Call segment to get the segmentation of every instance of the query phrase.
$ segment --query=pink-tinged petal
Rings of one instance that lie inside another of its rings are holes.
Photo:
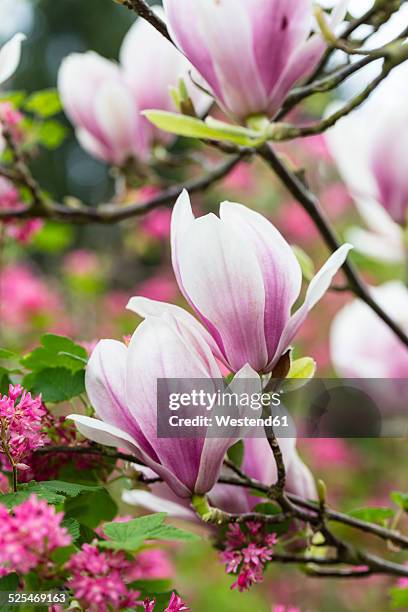
[[[138,328],[133,336],[128,349],[129,353],[127,368],[127,403],[133,416],[140,424],[146,437],[152,445],[159,461],[169,469],[190,491],[194,491],[198,472],[203,443],[203,439],[157,438],[157,379],[174,379],[179,381],[180,389],[186,391],[185,379],[209,378],[213,374],[217,374],[217,378],[222,378],[209,349],[198,335],[194,336],[193,327],[181,335],[177,328],[182,323],[169,319],[150,318],[144,321]],[[194,346],[184,338],[188,337],[194,341]]]
[[[366,304],[359,300],[355,300],[341,309],[335,316],[331,330],[330,339],[331,359],[339,375],[351,378],[393,378],[406,379],[408,375],[408,354],[404,346],[393,333]],[[408,290],[401,281],[393,281],[370,290],[377,303],[404,329],[408,331]],[[385,397],[385,405],[389,406],[393,404],[392,396],[395,391],[390,390],[389,397]]]
[[[90,155],[100,160],[100,161],[107,162],[111,160],[111,152],[109,148],[102,142],[96,138],[89,132],[87,130],[82,128],[78,128],[75,133],[79,143],[84,150]]]
[[[194,3],[188,0],[165,0],[164,5],[173,37],[180,48],[204,78],[220,101],[232,114],[244,118],[265,108],[267,99],[265,91],[255,58],[252,28],[244,2],[240,0],[223,0],[219,2],[200,0]],[[241,52],[237,55],[237,41],[239,42]]]
[[[177,244],[178,262],[182,286],[190,302],[213,336],[234,372],[238,370],[248,362],[258,371],[262,370],[267,362],[267,352],[264,333],[265,290],[260,266],[254,253],[243,247],[241,234],[214,215],[210,214],[194,221],[190,229]]]
[[[106,142],[112,153],[112,161],[119,164],[132,154],[142,157],[146,154],[142,132],[140,128],[139,113],[136,103],[128,88],[123,84],[117,81],[106,81],[101,85],[96,98],[94,107],[95,117]]]
[[[316,486],[314,478],[308,467],[303,462],[300,458],[296,450],[295,449],[294,455],[287,469],[287,473],[286,490],[291,493],[308,500],[315,500],[317,497]]]
[[[199,115],[204,110],[211,99],[193,85],[188,72],[193,68],[184,55],[179,51],[152,26],[143,19],[139,17],[129,30],[123,40],[120,52],[120,60],[124,70],[125,78],[134,93],[141,110],[151,108],[172,111],[176,110],[170,91],[170,86],[178,86],[179,80],[183,78]],[[165,16],[161,6],[152,6],[154,10],[163,20]],[[154,72],[154,79],[151,78]]]
[[[236,442],[241,438],[242,432],[238,428],[234,438],[231,431],[231,437],[227,438],[206,438],[203,446],[198,476],[195,489],[195,493],[203,494],[211,490],[215,485],[218,479],[220,472],[227,450]],[[247,364],[235,375],[233,382],[228,386],[233,394],[235,389],[241,394],[247,392],[249,396],[256,388],[260,387],[260,379],[258,374]],[[238,386],[234,385],[238,382]]]
[[[81,415],[77,415],[73,414],[66,417],[66,418],[74,421],[77,428],[80,433],[87,438],[99,444],[116,448],[124,448],[140,461],[145,463],[155,472],[167,482],[180,497],[190,497],[189,490],[164,466],[157,463],[148,456],[138,445],[136,441],[128,433],[121,430],[100,420]]]
[[[71,414],[66,417],[68,420],[72,420],[81,434],[88,439],[102,445],[118,448],[125,448],[133,455],[139,457],[139,450],[136,441],[126,432],[116,427],[98,419],[93,418],[82,415]]]
[[[27,36],[21,33],[17,33],[6,43],[0,48],[0,84],[1,84],[10,78],[14,73],[18,67],[21,57],[21,45]]]
[[[76,127],[84,128],[96,138],[102,138],[94,113],[94,103],[98,90],[105,81],[120,80],[120,73],[117,65],[93,52],[82,53],[75,53],[68,56],[62,61],[58,74],[58,89],[65,112]]]
[[[344,244],[329,258],[321,269],[312,280],[307,291],[304,303],[290,319],[283,333],[276,353],[268,368],[272,369],[275,364],[280,357],[289,347],[291,343],[310,311],[323,296],[329,288],[334,277],[344,263],[350,250],[353,248],[351,244]]]
[[[175,276],[180,289],[186,299],[188,299],[181,280],[179,260],[179,245],[183,243],[184,237],[190,230],[195,220],[191,205],[190,196],[185,188],[177,200],[172,212],[171,225],[171,249],[172,263]]]
[[[182,505],[183,499],[175,496],[171,489],[164,483],[160,483],[157,485],[151,485],[152,492],[139,489],[131,490],[124,490],[122,494],[122,500],[127,504],[144,508],[152,512],[166,512],[171,516],[176,518],[193,521],[196,518],[194,513],[187,504]]]
[[[403,233],[400,227],[398,236],[387,236],[369,231],[356,227],[352,227],[345,234],[347,239],[353,246],[356,250],[372,258],[388,262],[401,263],[404,259],[404,252]]]
[[[217,345],[212,337],[204,327],[187,311],[179,306],[142,297],[137,296],[130,299],[127,305],[127,309],[144,318],[151,317],[157,317],[161,318],[164,314],[169,313],[171,317],[184,323],[189,327],[193,327],[196,333],[202,336],[203,340],[207,343],[216,357],[222,360],[223,356],[219,350]]]
[[[105,422],[127,432],[145,451],[150,452],[151,448],[136,420],[132,417],[127,406],[125,397],[126,377],[126,364],[128,349],[123,343],[112,340],[103,340],[98,343],[94,350],[87,366],[85,379],[86,389],[97,416]]]
[[[289,245],[277,229],[262,215],[239,204],[224,202],[220,208],[220,218],[241,233],[241,240],[256,254],[263,278],[265,293],[265,313],[264,317],[265,335],[269,359],[274,356],[282,333],[290,317],[291,310],[300,293],[302,281],[302,274],[300,266],[292,250]]]
[[[253,42],[257,64],[260,71],[268,98],[285,70],[288,62],[296,50],[303,46],[307,39],[312,27],[312,8],[310,0],[267,0],[258,2],[244,2],[247,11],[252,24],[252,31]]]

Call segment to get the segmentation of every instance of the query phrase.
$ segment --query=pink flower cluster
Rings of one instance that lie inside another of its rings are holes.
[[[229,573],[237,574],[237,580],[231,586],[232,589],[238,588],[240,592],[247,590],[255,583],[262,582],[265,565],[272,559],[273,551],[273,547],[277,540],[276,534],[270,533],[266,533],[261,523],[257,522],[247,522],[245,526],[237,524],[233,524],[229,526],[226,536],[226,544],[225,549],[221,554],[221,560],[226,566],[226,572]]]
[[[29,457],[33,451],[48,442],[48,438],[43,429],[43,421],[46,411],[42,404],[41,396],[33,398],[21,385],[10,385],[8,395],[0,396],[0,422],[3,454],[1,455],[4,466],[10,468],[9,461],[4,453],[9,453],[19,469],[28,469],[23,462]]]
[[[112,609],[121,610],[135,606],[139,593],[128,588],[128,574],[132,568],[132,562],[127,560],[123,552],[108,550],[102,553],[96,546],[89,544],[84,544],[81,550],[71,558],[67,565],[67,569],[73,573],[68,584],[74,593],[75,598],[79,600],[82,606],[90,612],[107,612]]]
[[[39,219],[32,219],[25,221],[18,221],[14,218],[10,218],[9,220],[3,222],[6,226],[6,235],[23,244],[28,243],[33,236],[42,228],[43,222]],[[22,202],[20,194],[18,190],[11,182],[0,176],[0,210],[17,210],[24,208],[25,204]]]
[[[56,549],[71,544],[71,538],[66,529],[61,524],[64,514],[56,511],[54,507],[32,495],[29,499],[9,511],[5,506],[0,505],[0,577],[12,572],[26,574],[35,568],[37,573],[46,572],[51,567],[50,554]]]
[[[164,612],[181,612],[188,611],[189,609],[184,601],[177,594],[173,592],[170,598],[169,603],[167,608],[165,608]],[[156,603],[155,599],[152,600],[146,599],[142,602],[138,602],[138,605],[143,607],[144,612],[153,612],[155,608]]]

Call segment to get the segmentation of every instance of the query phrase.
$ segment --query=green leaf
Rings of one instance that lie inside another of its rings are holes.
[[[172,525],[163,524],[149,534],[149,539],[153,539],[169,541],[174,541],[195,542],[201,539],[198,535],[192,532],[185,530],[179,528]]]
[[[243,127],[232,125],[209,118],[205,121],[185,115],[163,111],[150,110],[146,110],[141,113],[157,127],[167,132],[181,136],[193,138],[214,140],[219,141],[226,141],[243,146],[256,146],[264,141],[261,134]]]
[[[92,492],[101,490],[100,486],[85,485],[59,481],[41,481],[43,482],[30,481],[32,482],[20,484],[17,492],[0,495],[0,504],[4,505],[9,509],[24,502],[33,494],[51,504],[59,504],[64,503],[66,497],[75,497],[84,492]]]
[[[314,376],[316,369],[316,362],[311,357],[305,357],[292,361],[291,366],[289,372],[287,376],[288,379],[310,379]]]
[[[396,504],[402,508],[405,512],[408,512],[408,494],[397,491],[393,491],[390,496],[392,500]]]
[[[58,253],[68,248],[71,244],[73,240],[73,231],[72,227],[66,224],[57,223],[48,221],[38,233],[36,233],[33,239],[34,248],[47,253]]]
[[[0,92],[0,102],[3,103],[8,102],[12,104],[16,108],[20,108],[24,101],[26,96],[26,92],[22,91],[11,91],[7,92]]]
[[[38,91],[29,96],[29,97],[24,105],[25,110],[33,113],[42,118],[48,118],[62,111],[62,106],[58,92],[56,89],[45,89],[47,90]]]
[[[53,120],[49,120],[40,123],[35,126],[37,139],[40,144],[49,150],[53,150],[59,147],[63,142],[68,134],[67,128],[57,121]]]
[[[0,359],[11,360],[9,359],[14,359],[17,357],[16,353],[13,352],[3,348],[0,348]]]
[[[80,536],[80,532],[81,530],[79,522],[75,519],[71,517],[66,519],[62,521],[62,526],[66,528],[71,537],[73,542],[75,542]]]
[[[11,573],[1,578],[0,579],[0,590],[1,592],[8,591],[17,591],[17,590],[19,583],[19,579],[17,574],[15,573]]]
[[[353,517],[370,523],[374,523],[382,525],[386,524],[387,520],[394,518],[394,512],[392,509],[385,507],[361,507],[348,512],[348,515]]]
[[[49,368],[34,373],[30,379],[30,390],[36,395],[41,394],[44,402],[58,403],[69,400],[80,395],[85,392],[85,374],[84,370],[73,372],[66,368]],[[25,378],[25,384],[28,382]]]
[[[73,517],[81,524],[81,536],[82,534],[82,525],[93,530],[103,522],[111,521],[117,515],[117,506],[106,489],[104,488],[93,492],[84,491],[77,496],[66,500],[64,508],[66,518]]]
[[[98,543],[103,548],[122,550],[132,552],[136,550],[148,539],[155,539],[173,541],[183,541],[187,542],[196,541],[200,539],[196,534],[180,529],[171,525],[163,524],[167,513],[156,513],[124,522],[116,522],[110,523],[104,526],[104,533],[111,539]]]
[[[395,587],[390,590],[391,602],[391,606],[394,608],[399,608],[408,609],[408,588],[399,588]]]
[[[72,370],[78,370],[83,369],[86,364],[88,359],[88,355],[85,349],[67,337],[51,334],[46,334],[41,337],[41,342],[42,346],[36,348],[30,353],[22,358],[21,362],[24,367],[31,370],[42,370],[48,368],[55,368],[59,367],[68,368]]]
[[[315,268],[314,263],[307,253],[297,245],[292,245],[292,249],[296,257],[301,268],[304,279],[309,282],[311,281],[315,274]]]
[[[8,393],[9,385],[11,382],[9,375],[9,371],[7,369],[0,367],[0,394],[6,394]]]

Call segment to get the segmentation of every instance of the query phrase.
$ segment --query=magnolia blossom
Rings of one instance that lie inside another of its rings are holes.
[[[25,34],[19,33],[13,36],[6,44],[1,47],[0,52],[0,85],[9,79],[15,72],[20,62],[21,56],[21,43],[25,38]]]
[[[79,415],[71,415],[81,433],[90,439],[102,444],[127,449],[163,479],[179,497],[189,498],[193,493],[204,494],[211,490],[217,480],[226,451],[237,439],[199,438],[195,439],[159,438],[157,431],[157,379],[208,379],[209,381],[222,378],[220,370],[207,344],[190,324],[179,321],[167,314],[160,317],[148,318],[138,327],[131,340],[129,346],[113,340],[102,340],[93,352],[86,372],[86,389],[99,420]],[[250,368],[246,366],[239,374],[244,378],[257,377]]]
[[[175,205],[172,218],[172,258],[174,271],[181,291],[204,325],[206,330],[188,313],[179,307],[136,297],[130,300],[128,308],[144,317],[170,311],[178,321],[184,321],[193,326],[209,344],[216,357],[235,373],[248,363],[258,373],[269,373],[289,347],[309,312],[325,293],[338,270],[343,264],[351,247],[347,243],[331,256],[309,285],[303,305],[292,315],[292,309],[300,294],[302,279],[301,268],[291,248],[279,232],[266,218],[240,204],[225,202],[220,206],[220,219],[212,213],[195,220],[188,195],[185,190]]]
[[[408,66],[402,64],[378,87],[366,104],[341,120],[327,134],[327,141],[342,176],[356,201],[368,205],[380,204],[394,222],[403,226],[407,223],[408,201],[408,109],[405,101],[408,91]],[[380,251],[380,245],[376,248]]]
[[[122,497],[125,503],[145,508],[153,512],[166,512],[173,516],[183,519],[194,520],[195,516],[188,503],[177,497],[165,483],[154,483],[148,491],[141,489],[127,490],[123,492]],[[316,492],[314,478],[307,466],[301,460],[296,449],[296,440],[292,438],[282,438],[278,440],[283,456],[286,469],[286,490],[305,499],[316,499]],[[244,455],[241,467],[248,476],[263,483],[274,483],[277,479],[277,471],[275,459],[266,438],[245,438],[244,443]],[[250,512],[260,500],[246,489],[223,484],[217,484],[209,493],[209,499],[214,506],[228,512],[241,513]],[[146,477],[153,477],[154,473],[139,465],[137,469],[142,471]]]
[[[155,141],[168,142],[168,135],[155,129],[139,112],[151,107],[163,110],[176,110],[170,92],[170,86],[177,86],[181,77],[191,82],[187,73],[191,67],[187,60],[145,20],[138,19],[124,38],[120,52],[120,65],[108,60],[93,52],[71,54],[62,61],[58,77],[58,86],[65,111],[76,128],[77,136],[82,146],[92,155],[106,162],[119,165],[132,157],[144,159],[148,156],[150,148]],[[201,111],[206,96],[195,87],[191,87],[191,95]]]
[[[265,114],[272,118],[280,107],[290,89],[313,71],[325,49],[325,43],[319,34],[311,34],[314,26],[313,13],[313,4],[311,0],[257,0],[164,0],[163,4],[166,12],[172,38],[205,80],[214,95],[226,111],[241,120],[255,114]],[[340,0],[332,16],[332,27],[336,26],[343,18],[348,1]]]
[[[388,327],[366,304],[359,300],[355,300],[343,308],[336,316],[332,325],[330,341],[332,361],[338,373],[344,377],[355,378],[389,378],[404,379],[408,378],[408,353],[406,348]],[[371,290],[378,304],[407,332],[408,330],[408,290],[401,282],[393,281]]]

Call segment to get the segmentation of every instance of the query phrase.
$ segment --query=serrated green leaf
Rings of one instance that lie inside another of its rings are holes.
[[[110,539],[118,541],[125,541],[140,537],[145,538],[145,536],[151,533],[151,531],[159,527],[163,522],[166,517],[166,513],[156,513],[124,522],[114,522],[106,524],[103,529],[104,532]]]
[[[81,530],[79,522],[75,519],[71,517],[71,518],[64,519],[61,524],[62,526],[66,528],[71,537],[73,542],[75,542],[80,536],[80,532]]]
[[[150,532],[149,539],[153,539],[169,541],[176,541],[193,542],[198,541],[202,538],[195,533],[185,530],[179,528],[172,525],[163,524],[156,529]]]
[[[263,141],[261,135],[249,129],[221,122],[208,118],[204,121],[196,118],[185,115],[163,111],[151,110],[146,110],[141,113],[157,127],[167,132],[181,136],[193,138],[214,140],[219,141],[226,141],[243,146],[256,146]]]
[[[17,492],[0,495],[0,504],[4,505],[9,509],[25,501],[33,494],[51,504],[59,504],[64,502],[66,497],[75,497],[84,492],[92,492],[101,490],[101,486],[97,485],[86,485],[60,481],[41,481],[43,482],[30,481],[32,482],[20,484]]]
[[[406,512],[408,512],[408,494],[397,491],[393,491],[390,496],[392,500]]]
[[[48,118],[62,111],[62,106],[58,92],[56,89],[45,89],[47,90],[38,91],[29,96],[24,105],[25,110],[33,113],[42,118]]]
[[[22,358],[21,362],[24,367],[31,370],[38,370],[61,367],[73,370],[78,370],[83,369],[88,359],[88,355],[85,349],[67,337],[53,334],[46,334],[41,337],[41,342],[42,346],[37,347],[30,353]]]
[[[85,374],[84,370],[73,372],[66,368],[49,368],[33,373],[30,386],[30,390],[36,395],[42,394],[43,402],[57,403],[69,400],[80,395],[85,392]]]
[[[383,507],[361,507],[348,512],[348,515],[361,520],[372,523],[376,523],[382,525],[386,523],[388,519],[392,519],[394,516],[394,512],[391,508]]]

